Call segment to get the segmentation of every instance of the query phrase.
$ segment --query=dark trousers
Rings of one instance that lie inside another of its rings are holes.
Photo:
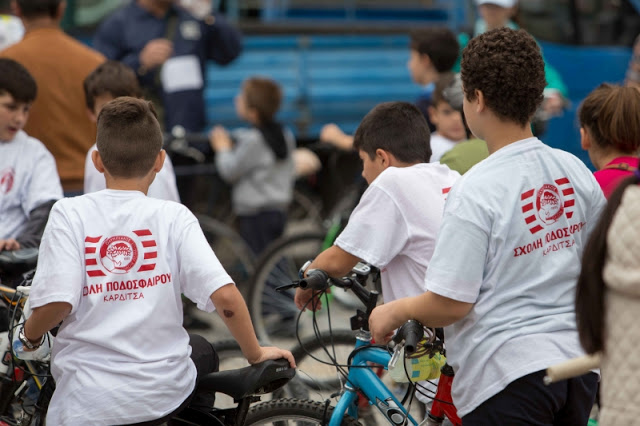
[[[280,210],[266,210],[253,215],[246,215],[238,216],[239,233],[247,243],[256,256],[260,255],[267,246],[283,234],[286,223],[286,213]]]
[[[183,402],[178,408],[166,416],[160,419],[133,424],[129,426],[150,426],[159,425],[165,422],[177,414],[188,406],[212,408],[215,400],[215,393],[197,392],[197,384],[201,378],[210,373],[218,371],[219,365],[219,359],[212,345],[206,339],[201,336],[193,334],[189,334],[190,340],[189,344],[192,348],[190,359],[194,362],[197,371],[196,386],[194,390]]]
[[[504,390],[490,398],[470,413],[462,418],[463,426],[500,425],[516,426],[521,425],[555,425],[560,426],[587,425],[589,415],[594,403],[598,384],[598,375],[593,373],[547,385],[542,382],[546,372],[542,370],[518,379],[508,385]]]

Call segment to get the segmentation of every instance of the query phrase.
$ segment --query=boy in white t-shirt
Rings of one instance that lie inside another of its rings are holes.
[[[455,74],[451,73],[447,73],[441,75],[436,83],[432,98],[432,104],[428,108],[430,119],[436,130],[431,136],[430,144],[432,153],[430,163],[439,162],[442,156],[453,148],[459,143],[467,139],[467,134],[461,112],[452,107],[445,95],[445,91],[455,82]]]
[[[2,58],[0,62],[0,250],[16,250],[22,248],[38,247],[50,211],[54,203],[63,196],[62,189],[54,158],[40,141],[27,135],[22,129],[27,121],[31,104],[37,95],[37,85],[30,73],[20,64],[14,60]]]
[[[412,318],[432,327],[445,326],[448,361],[456,373],[452,389],[453,400],[464,425],[506,424],[511,425],[586,425],[595,396],[598,376],[594,373],[545,386],[542,379],[548,366],[585,354],[579,344],[575,321],[574,298],[582,251],[605,203],[601,190],[590,172],[581,161],[569,153],[548,147],[531,134],[530,120],[542,100],[545,85],[544,62],[535,40],[524,31],[501,28],[473,38],[463,53],[461,73],[464,91],[464,113],[472,133],[486,141],[491,155],[466,173],[449,193],[435,251],[426,275],[426,293],[379,306],[371,314],[370,327],[376,341],[387,341],[395,328]]]
[[[447,193],[461,175],[440,164],[430,164],[429,128],[426,121],[418,108],[411,104],[403,102],[389,102],[378,105],[364,117],[354,136],[354,144],[363,163],[363,176],[369,185],[350,217],[348,224],[336,240],[335,245],[320,253],[310,265],[309,269],[320,269],[335,277],[345,276],[361,259],[381,269],[382,290],[385,301],[424,293],[423,279],[433,252]],[[305,308],[312,294],[311,290],[298,289],[294,298],[299,309]]]
[[[127,65],[115,60],[108,60],[100,65],[90,74],[86,78],[83,84],[88,112],[90,119],[95,123],[103,106],[110,101],[120,96],[143,97],[136,75]],[[171,201],[180,202],[176,179],[171,160],[167,155],[162,169],[157,175],[150,187],[147,196]],[[84,193],[96,192],[106,188],[104,176],[93,167],[92,152],[96,150],[95,143],[88,151],[85,163],[84,184]]]
[[[148,101],[123,96],[105,105],[98,118],[97,149],[92,155],[96,168],[105,175],[107,190],[66,199],[54,204],[42,241],[38,265],[29,300],[34,311],[19,333],[25,347],[40,345],[46,332],[62,321],[52,350],[51,371],[57,385],[47,413],[47,424],[80,425],[109,425],[145,422],[170,416],[188,404],[199,377],[217,369],[217,358],[211,345],[200,336],[188,335],[182,324],[182,293],[206,311],[217,310],[250,363],[284,357],[294,364],[291,352],[258,345],[244,300],[210,248],[194,215],[183,205],[145,196],[149,186],[164,164],[163,137],[153,108]]]

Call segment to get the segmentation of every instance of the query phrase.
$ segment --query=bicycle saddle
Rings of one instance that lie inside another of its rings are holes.
[[[37,263],[38,255],[38,248],[27,248],[13,251],[0,251],[0,271],[11,273],[23,273],[35,268]]]
[[[252,395],[264,394],[269,393],[281,387],[295,376],[295,369],[291,367],[286,359],[280,359],[276,360],[269,360],[247,367],[243,368],[211,373],[204,377],[197,385],[198,390],[221,392],[234,398],[234,400],[239,400]]]

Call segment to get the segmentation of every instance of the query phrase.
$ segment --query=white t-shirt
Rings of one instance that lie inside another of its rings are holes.
[[[63,193],[54,158],[40,141],[27,135],[24,131],[19,131],[11,142],[0,142],[0,239],[15,238],[21,234],[32,210],[45,202],[59,199],[63,197]]]
[[[23,39],[25,30],[21,19],[15,16],[0,14],[0,51]]]
[[[581,268],[581,256],[586,242],[605,204],[601,189],[592,174],[579,159],[566,152],[550,148],[535,138],[529,138],[509,145],[495,152],[464,175],[449,193],[437,244],[426,278],[427,289],[448,298],[474,304],[472,310],[461,320],[445,329],[448,361],[456,373],[452,390],[453,400],[461,417],[469,413],[518,378],[571,358],[583,355],[576,329],[574,303],[576,282]]]
[[[159,172],[150,186],[147,194],[149,197],[171,201],[180,202],[179,194],[177,189],[175,173],[170,158],[166,155],[163,167]],[[95,169],[91,156],[92,152],[97,149],[95,143],[90,149],[85,160],[84,189],[84,194],[95,192],[106,189],[106,184],[104,175]]]
[[[433,133],[430,138],[430,145],[432,152],[430,160],[431,163],[438,162],[444,154],[456,146],[459,142],[451,140],[437,133]]]
[[[193,390],[197,371],[189,356],[191,351],[187,331],[183,328],[182,293],[207,312],[215,310],[210,297],[213,292],[232,281],[210,248],[194,215],[182,204],[150,198],[137,191],[102,190],[98,192],[59,201],[54,205],[41,243],[39,261],[30,296],[33,308],[54,302],[69,302],[73,309],[61,326],[53,346],[51,370],[56,382],[56,389],[48,409],[47,423],[58,425],[107,425],[135,423],[160,418],[177,408]]]
[[[337,246],[351,254],[381,269],[382,288],[384,300],[388,302],[404,297],[415,296],[424,292],[424,277],[434,249],[446,197],[450,187],[456,182],[460,175],[443,165],[437,164],[422,163],[413,166],[400,168],[392,167],[385,169],[368,187],[350,217],[348,224],[335,242]]]

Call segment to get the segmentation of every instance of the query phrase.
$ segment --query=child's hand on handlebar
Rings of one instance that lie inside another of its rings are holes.
[[[319,296],[320,293],[316,292],[315,301],[311,301],[312,297],[314,297],[314,291],[311,289],[304,289],[298,288],[295,294],[294,301],[298,309],[302,310],[309,309],[315,311],[320,310],[322,306],[322,302]],[[326,289],[324,293],[330,293],[330,289]]]
[[[296,368],[295,360],[291,352],[287,350],[282,349],[275,347],[260,347],[260,352],[258,358],[252,359],[248,359],[249,363],[253,365],[262,362],[266,360],[275,360],[283,358],[287,359],[289,363],[292,368]]]
[[[369,318],[369,325],[370,331],[375,342],[380,344],[384,344],[390,341],[393,336],[395,330],[404,324],[409,318],[404,318],[398,302],[403,299],[383,304],[376,307],[372,312]]]

